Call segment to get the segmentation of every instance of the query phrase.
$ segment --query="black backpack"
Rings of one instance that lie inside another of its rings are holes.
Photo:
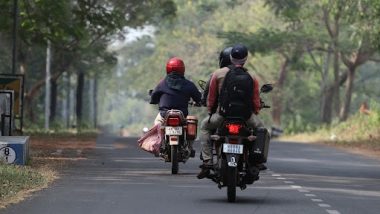
[[[253,112],[252,98],[253,100],[253,88],[254,84],[253,79],[249,73],[247,72],[245,68],[241,67],[229,66],[229,70],[226,75],[223,82],[219,97],[219,114],[224,117],[231,117],[242,118],[248,120]]]

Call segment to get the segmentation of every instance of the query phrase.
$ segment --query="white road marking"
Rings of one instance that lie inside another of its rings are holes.
[[[340,214],[340,212],[336,210],[327,210],[326,209],[327,213],[332,214]]]
[[[324,208],[331,208],[331,205],[325,203],[324,204],[322,199],[316,198],[317,197],[315,194],[311,194],[310,191],[310,190],[305,189],[301,186],[297,185],[288,185],[293,189],[298,189],[296,190],[302,193],[306,193],[308,194],[303,194],[307,197],[314,197],[310,199],[312,200],[310,201],[318,203],[318,206]],[[287,181],[287,178],[282,177],[281,174],[272,174],[272,177],[276,177],[277,180],[284,180],[282,181],[286,184],[295,184],[295,182],[293,181]],[[336,210],[325,209],[328,214],[340,214],[340,212]]]

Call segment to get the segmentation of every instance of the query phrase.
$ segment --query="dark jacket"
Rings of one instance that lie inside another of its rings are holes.
[[[171,73],[164,78],[166,79],[161,80],[152,93],[151,98],[150,104],[159,104],[159,109],[161,116],[165,117],[166,111],[172,109],[176,109],[181,110],[186,117],[188,114],[188,103],[191,97],[195,102],[200,103],[201,99],[201,94],[198,90],[194,83],[188,80],[183,76],[175,73]]]

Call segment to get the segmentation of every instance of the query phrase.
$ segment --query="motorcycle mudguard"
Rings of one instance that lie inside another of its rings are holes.
[[[240,155],[239,154],[235,154],[227,153],[224,155],[226,156],[227,164],[229,167],[237,167],[239,160]]]

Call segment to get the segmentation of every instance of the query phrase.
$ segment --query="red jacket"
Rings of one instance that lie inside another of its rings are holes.
[[[228,67],[224,67],[217,70],[213,73],[211,77],[209,89],[209,93],[207,99],[207,107],[210,113],[212,110],[213,106],[218,105],[217,100],[218,100],[218,96],[220,93],[223,82],[226,75],[229,70],[229,68]],[[254,114],[258,114],[260,110],[260,99],[259,88],[259,84],[258,80],[251,75],[254,82],[253,93],[252,103],[253,109]]]

